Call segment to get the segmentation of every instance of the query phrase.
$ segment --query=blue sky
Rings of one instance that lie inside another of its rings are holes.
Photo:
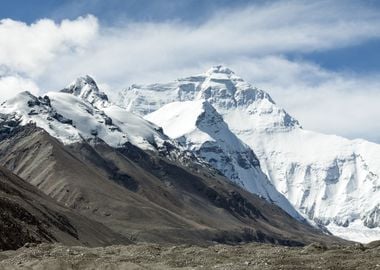
[[[380,99],[380,1],[306,1],[186,0],[32,0],[0,0],[0,90],[4,99],[13,93],[27,88],[37,93],[62,87],[79,75],[90,74],[111,94],[133,83],[144,83],[169,80],[203,71],[211,65],[222,63],[228,65],[249,82],[267,90],[279,104],[300,120],[304,127],[327,133],[333,133],[352,138],[362,137],[380,143],[380,124],[378,120]]]
[[[259,3],[265,1],[257,1],[237,0],[233,1],[227,0],[210,0],[206,1],[202,0],[109,0],[107,1],[101,0],[10,0],[2,0],[1,2],[3,7],[0,12],[0,17],[9,17],[18,20],[26,21],[30,23],[40,18],[50,18],[56,20],[60,20],[65,18],[74,19],[81,15],[92,14],[98,17],[103,23],[114,24],[121,20],[126,20],[145,21],[180,20],[195,23],[206,20],[207,16],[211,15],[219,9],[228,8],[240,8],[253,3]]]
[[[80,16],[91,14],[95,15],[102,24],[111,25],[115,25],[129,21],[143,21],[158,22],[175,20],[193,24],[198,24],[205,21],[219,10],[243,8],[252,4],[264,4],[269,1],[235,0],[144,0],[28,0],[1,0],[2,7],[0,11],[0,18],[10,18],[30,23],[42,18],[48,18],[58,21],[65,19],[75,19]],[[286,57],[308,60],[312,61],[328,69],[337,70],[347,70],[357,72],[380,72],[380,39],[373,39],[343,48],[305,53],[291,53]],[[380,1],[372,0],[365,1],[355,1],[362,4],[380,13]],[[344,0],[340,2],[344,5]]]

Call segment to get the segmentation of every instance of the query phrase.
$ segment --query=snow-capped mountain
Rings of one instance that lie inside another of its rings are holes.
[[[176,101],[180,101],[206,99],[221,115],[233,133],[254,150],[259,159],[263,170],[277,189],[302,213],[321,224],[327,225],[330,230],[341,236],[355,240],[368,241],[380,238],[380,145],[361,140],[349,140],[338,136],[322,134],[302,129],[299,123],[283,109],[275,104],[269,94],[252,86],[229,69],[222,66],[215,66],[203,74],[182,79],[167,84],[133,85],[120,93],[121,104],[130,111],[145,115],[158,109],[163,105]]]
[[[226,112],[237,112],[234,114],[228,113],[229,118],[234,116],[239,117],[240,111],[247,113],[251,120],[244,123],[247,131],[256,130],[266,130],[297,127],[300,124],[284,110],[275,105],[269,94],[252,86],[236,75],[228,68],[221,66],[215,66],[202,74],[181,79],[174,82],[162,84],[140,85],[135,84],[125,90],[120,92],[119,97],[118,104],[124,107],[129,111],[134,112],[140,115],[145,115],[155,111],[164,105],[171,102],[178,101],[185,101],[197,99],[206,99],[226,118]],[[225,119],[227,123],[231,126],[235,122],[239,125],[239,121],[230,121]]]
[[[84,216],[100,222],[129,242],[130,238],[145,242],[166,243],[238,243],[244,241],[256,241],[298,246],[317,241],[328,243],[345,243],[340,239],[328,235],[304,222],[295,219],[275,204],[245,190],[233,183],[203,160],[213,154],[211,148],[221,152],[214,157],[221,160],[233,157],[233,165],[224,173],[237,171],[240,178],[249,173],[256,177],[257,182],[248,182],[260,190],[267,199],[289,208],[288,212],[296,216],[295,210],[274,188],[264,177],[254,153],[231,133],[221,117],[208,102],[199,102],[198,111],[193,113],[195,129],[216,140],[216,145],[207,137],[198,152],[186,143],[182,145],[165,135],[160,127],[115,105],[102,93],[90,77],[82,77],[61,92],[51,92],[39,98],[25,91],[0,105],[0,156],[2,165],[49,196]],[[226,160],[222,165],[229,166]]]
[[[175,102],[166,105],[154,112],[146,116],[145,118],[163,128],[165,134],[176,140],[186,149],[192,152],[197,156],[225,175],[227,178],[251,192],[259,195],[267,200],[275,203],[291,215],[301,220],[304,220],[285,197],[277,191],[267,178],[260,168],[260,164],[254,152],[231,132],[221,116],[212,106],[209,102],[201,99],[193,101]]]
[[[100,92],[94,80],[91,77],[87,76],[78,79],[68,87],[60,92],[49,92],[43,97],[37,97],[28,92],[23,92],[8,100],[0,106],[0,113],[5,115],[22,125],[30,123],[34,123],[39,127],[45,130],[52,136],[57,138],[65,144],[70,144],[84,140],[90,140],[96,138],[100,138],[109,145],[115,147],[119,147],[128,142],[143,149],[150,150],[154,150],[168,140],[166,136],[160,131],[158,127],[148,122],[142,118],[119,107],[109,102],[107,97],[104,93]]]
[[[183,156],[191,155],[195,157],[191,162],[201,163],[221,172],[229,179],[250,191],[261,196],[269,201],[277,204],[292,216],[300,220],[305,220],[294,208],[283,195],[279,193],[269,181],[260,168],[259,162],[254,153],[249,147],[241,142],[229,129],[223,119],[207,101],[200,101],[188,102],[185,110],[178,111],[178,117],[186,117],[185,122],[192,118],[189,124],[195,128],[188,133],[185,129],[180,136],[169,136],[178,140],[173,142],[161,131],[161,126],[166,129],[167,125],[156,117],[162,114],[166,117],[160,119],[171,121],[170,114],[171,108],[167,111],[157,112],[146,120],[110,102],[106,94],[100,91],[95,81],[89,75],[79,78],[59,92],[49,92],[43,97],[37,97],[28,92],[23,92],[3,103],[0,108],[0,113],[11,116],[5,117],[7,121],[12,120],[21,125],[32,123],[45,130],[52,136],[67,144],[79,143],[84,140],[89,141],[99,138],[109,145],[115,148],[121,147],[128,142],[144,150],[161,151],[170,145],[171,152],[166,154],[169,158],[174,156],[187,165],[189,162],[184,161]],[[197,108],[187,115],[187,109],[191,110],[193,106]],[[181,119],[175,125],[180,125]],[[179,108],[183,107],[180,103]]]

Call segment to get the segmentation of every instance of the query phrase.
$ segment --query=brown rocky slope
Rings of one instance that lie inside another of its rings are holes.
[[[330,243],[344,241],[324,234],[308,225],[295,220],[278,207],[232,184],[217,173],[201,166],[195,165],[190,169],[157,153],[145,152],[129,143],[116,150],[101,141],[84,142],[66,146],[42,130],[30,124],[16,129],[0,142],[0,163],[59,202],[69,207],[82,215],[100,222],[116,232],[133,240],[161,243],[189,243],[193,244],[236,243],[256,241],[298,246],[314,242]]]
[[[123,243],[127,244],[128,240],[118,235],[99,223],[84,217],[67,208],[62,206],[30,184],[16,176],[6,169],[0,166],[0,250],[16,249],[29,242],[58,242],[70,245],[77,245],[98,246],[119,243]]]

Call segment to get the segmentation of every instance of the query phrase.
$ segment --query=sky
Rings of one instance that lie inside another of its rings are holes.
[[[202,73],[213,65],[222,64],[227,66],[244,79],[259,88],[266,90],[276,102],[298,120],[304,128],[330,134],[335,134],[351,138],[361,138],[380,143],[380,1],[371,0],[311,1],[183,0],[0,0],[0,100],[4,100],[21,91],[27,90],[37,94],[61,89],[79,76],[87,74],[93,76],[103,90],[113,97],[120,90],[134,83],[146,83],[172,81],[177,78]]]

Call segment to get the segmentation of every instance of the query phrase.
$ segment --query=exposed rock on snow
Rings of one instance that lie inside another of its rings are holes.
[[[380,201],[380,145],[363,140],[349,140],[338,136],[322,134],[302,129],[299,123],[283,109],[276,104],[267,93],[252,86],[223,66],[215,66],[203,74],[177,80],[170,83],[145,85],[133,85],[120,93],[121,103],[128,110],[144,115],[154,111],[166,104],[176,101],[181,101],[205,99],[221,114],[231,131],[254,150],[260,161],[262,168],[278,191],[285,195],[296,208],[310,218],[324,225],[333,224],[341,227],[343,231],[351,222],[360,223],[363,229],[379,227],[380,223],[379,207]],[[346,238],[350,238],[350,231],[346,230],[348,234],[342,233]]]
[[[271,202],[275,203],[281,207],[291,215],[299,219],[303,219],[283,195],[279,193],[269,181],[266,176],[261,170],[259,161],[253,151],[230,131],[227,124],[223,120],[222,116],[216,111],[208,101],[202,100],[178,102],[169,103],[155,112],[146,116],[145,118],[163,128],[165,133],[172,138],[177,140],[184,148],[192,152],[198,157],[205,161],[224,175],[233,182],[241,186],[251,192],[259,195]]]
[[[59,139],[65,144],[70,144],[96,138],[96,137],[101,139],[111,146],[115,147],[119,147],[128,142],[129,142],[143,149],[153,150],[162,145],[167,139],[160,131],[158,127],[148,122],[142,118],[127,111],[109,102],[105,94],[100,92],[94,81],[89,77],[84,77],[79,79],[68,87],[60,92],[49,92],[43,97],[37,97],[28,92],[23,92],[3,103],[0,107],[0,114],[7,115],[6,119],[13,119],[23,125],[31,122],[44,129],[51,135]]]

